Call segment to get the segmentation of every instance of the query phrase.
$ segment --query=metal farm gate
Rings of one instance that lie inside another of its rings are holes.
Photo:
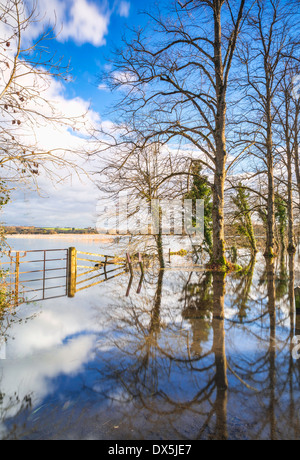
[[[24,302],[33,302],[64,297],[74,297],[76,293],[100,284],[130,272],[130,280],[127,292],[129,294],[134,272],[133,269],[134,263],[128,253],[126,258],[78,251],[73,247],[66,249],[56,249],[3,252],[0,267],[2,275],[0,282],[0,287],[9,297],[12,304],[17,305]],[[142,259],[140,255],[137,262],[140,266],[142,274],[138,291],[140,292],[144,275]]]
[[[68,249],[50,249],[48,250],[10,251],[3,254],[6,260],[0,264],[2,270],[3,278],[2,285],[6,288],[13,304],[18,304],[24,301],[31,302],[63,297],[68,295],[67,289],[68,269]]]

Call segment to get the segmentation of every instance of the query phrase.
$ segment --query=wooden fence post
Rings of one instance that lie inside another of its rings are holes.
[[[18,251],[16,254],[15,274],[15,305],[16,307],[19,303],[19,276],[20,258],[20,254]]]
[[[133,280],[133,276],[131,276],[129,282],[126,294],[126,297],[128,297],[130,293],[131,288]]]
[[[131,275],[132,278],[134,275],[133,271],[132,262],[130,256],[130,254],[128,253],[126,254],[127,260],[127,261]]]
[[[108,258],[109,257],[105,256],[104,271],[106,281],[107,279],[107,266]]]
[[[72,247],[71,246],[68,250],[68,297],[72,298],[75,297],[76,292],[77,266],[77,253],[76,248]]]
[[[142,275],[144,276],[144,272],[143,261],[141,253],[138,254],[139,258],[139,262],[141,270]]]
[[[142,272],[139,284],[137,291],[137,294],[140,294],[142,288],[142,284],[144,279],[144,275]]]

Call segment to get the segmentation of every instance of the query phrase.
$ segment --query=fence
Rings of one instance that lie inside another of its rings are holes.
[[[21,302],[29,302],[47,300],[64,297],[74,297],[76,293],[100,284],[129,272],[131,275],[129,289],[126,294],[129,295],[133,274],[133,263],[129,254],[125,258],[78,251],[73,247],[66,249],[57,249],[22,251],[12,251],[3,253],[8,260],[0,263],[1,268],[5,274],[3,285],[8,292],[13,303],[17,305]],[[142,258],[139,254],[138,261],[142,274],[138,291],[140,292],[144,275]]]
[[[69,282],[69,297],[73,297],[76,293],[100,284],[126,273],[126,262],[125,258],[79,251],[76,251],[76,248],[69,248],[70,273]]]
[[[49,250],[11,251],[5,253],[7,262],[1,262],[1,267],[5,276],[5,280],[4,284],[8,291],[14,303],[17,304],[21,301],[36,301],[52,299],[66,296],[68,294],[67,290],[68,268],[68,249],[53,249]]]

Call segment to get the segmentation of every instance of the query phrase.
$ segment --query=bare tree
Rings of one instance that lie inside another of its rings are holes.
[[[298,91],[297,92],[296,78],[300,79],[299,74],[299,66],[294,68],[295,78],[293,81],[294,86],[292,92],[293,96],[294,114],[294,121],[292,129],[293,145],[293,160],[295,168],[296,180],[298,192],[298,196],[297,205],[298,209],[300,209],[300,175],[299,152],[299,144],[300,122],[300,95]]]
[[[140,126],[143,131],[143,140],[148,143],[159,137],[161,142],[182,144],[182,148],[190,148],[197,152],[204,168],[203,173],[210,176],[213,193],[213,260],[215,265],[225,266],[224,215],[224,187],[227,171],[234,163],[229,159],[226,135],[228,90],[231,84],[230,75],[234,60],[238,38],[252,3],[245,0],[234,1],[220,0],[196,0],[187,2],[171,1],[167,4],[168,12],[157,10],[156,16],[148,14],[150,21],[149,30],[138,30],[130,43],[124,37],[124,48],[117,51],[108,80],[112,88],[125,92],[116,108],[123,123],[122,127],[126,127],[126,121],[138,120]],[[117,142],[123,143],[126,137],[123,130],[121,137]],[[249,147],[244,144],[239,155]],[[128,140],[131,134],[127,131]],[[134,150],[136,145],[131,144]]]
[[[28,36],[30,29],[38,21],[43,21],[37,15],[36,4],[29,10],[29,4],[23,0],[6,0],[0,4],[0,140],[1,152],[0,156],[1,178],[7,181],[19,181],[23,179],[37,183],[37,178],[42,171],[52,177],[60,177],[63,167],[74,171],[75,163],[70,153],[74,153],[73,149],[63,149],[58,146],[49,150],[42,145],[37,138],[37,130],[41,128],[66,126],[74,130],[84,128],[85,123],[84,114],[72,117],[66,116],[58,107],[56,102],[49,99],[49,91],[53,83],[58,84],[59,81],[66,81],[70,78],[68,66],[64,66],[61,59],[56,59],[55,55],[49,55],[48,41],[55,38],[52,29],[45,25],[45,29],[38,40],[32,43]]]
[[[294,222],[294,201],[293,197],[294,179],[294,164],[293,157],[294,155],[297,136],[298,101],[296,101],[293,95],[294,91],[293,85],[294,79],[294,69],[287,68],[286,74],[282,80],[280,87],[280,95],[282,104],[278,113],[279,134],[282,141],[280,144],[278,149],[280,153],[281,159],[284,169],[283,176],[281,180],[283,190],[284,190],[283,196],[286,196],[286,202],[288,218],[288,252],[293,253],[296,249],[295,245]]]
[[[280,85],[288,64],[291,60],[299,58],[299,50],[297,34],[297,5],[277,0],[264,1],[258,0],[255,7],[248,19],[248,25],[249,39],[243,43],[240,52],[241,62],[246,70],[246,75],[244,86],[248,108],[245,108],[245,121],[248,131],[252,129],[255,134],[255,146],[251,152],[256,160],[256,165],[262,162],[262,166],[257,166],[256,173],[267,174],[267,241],[265,253],[266,257],[273,257],[275,253],[275,184],[274,180],[275,174],[275,164],[278,159],[278,147],[281,142],[275,135],[275,129],[276,117],[281,109],[281,105],[278,96]]]
[[[126,209],[123,216],[119,211],[119,233],[135,235],[138,247],[143,243],[147,248],[147,252],[151,252],[151,240],[155,239],[155,248],[158,255],[161,267],[165,265],[164,261],[163,242],[162,213],[169,210],[172,200],[181,200],[187,191],[189,181],[186,176],[185,171],[189,169],[190,157],[185,158],[173,151],[168,150],[158,143],[138,148],[126,159],[127,152],[116,151],[114,155],[101,158],[104,166],[101,172],[98,185],[105,198],[116,204],[121,193],[127,195]],[[157,228],[153,228],[151,220],[156,211],[152,205],[156,200],[160,201],[159,211],[161,214],[157,220],[159,224]],[[182,216],[176,216],[179,220],[182,228]],[[150,218],[150,207],[152,207],[152,214]],[[167,207],[163,202],[168,202]],[[167,231],[171,233],[171,227]]]
[[[251,251],[252,256],[254,257],[258,251],[257,246],[253,225],[252,218],[253,210],[251,210],[250,199],[250,194],[244,190],[240,184],[235,190],[235,194],[232,198],[232,203],[235,207],[233,214],[233,222],[236,227],[238,231],[239,235],[246,238],[249,244]]]

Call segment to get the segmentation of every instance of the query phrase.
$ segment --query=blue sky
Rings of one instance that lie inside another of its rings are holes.
[[[110,1],[106,7],[107,2],[100,0],[93,1],[89,0],[84,0],[90,4],[98,5],[99,12],[103,11],[105,16],[109,10],[109,17],[107,20],[107,33],[103,34],[104,43],[98,44],[93,43],[91,37],[81,38],[82,43],[76,41],[75,37],[60,40],[59,34],[57,40],[50,45],[56,51],[58,56],[65,56],[65,63],[71,58],[71,72],[74,81],[66,87],[67,93],[69,97],[74,97],[79,96],[87,100],[91,101],[92,108],[97,111],[103,116],[106,112],[105,107],[110,104],[112,96],[109,92],[98,89],[99,79],[99,75],[103,71],[114,47],[120,45],[122,36],[126,32],[126,26],[132,27],[141,24],[144,19],[143,15],[139,14],[141,7],[141,1],[136,0],[124,1],[120,0],[116,1]],[[63,2],[67,4],[68,0],[61,0]],[[100,30],[98,35],[101,36]],[[93,40],[97,41],[97,37]]]
[[[112,104],[113,96],[105,87],[101,87],[100,74],[104,70],[113,48],[121,43],[122,34],[126,33],[126,26],[135,27],[142,25],[145,18],[140,12],[141,8],[145,9],[154,4],[151,0],[142,3],[137,0],[56,0],[38,0],[38,7],[43,21],[35,24],[26,32],[25,40],[32,42],[37,39],[46,23],[54,27],[57,38],[46,42],[50,52],[65,58],[64,62],[70,64],[73,81],[64,85],[63,91],[59,95],[60,104],[66,107],[72,103],[77,104],[77,108],[90,106],[93,118],[98,117],[102,120],[107,120],[107,109]],[[4,224],[13,225],[54,226],[80,227],[95,226],[98,195],[96,187],[84,178],[80,180],[74,178],[66,183],[58,185],[53,184],[45,178],[41,178],[41,188],[39,193],[26,187],[17,188],[13,194],[11,203],[6,206],[2,214],[1,219]]]

